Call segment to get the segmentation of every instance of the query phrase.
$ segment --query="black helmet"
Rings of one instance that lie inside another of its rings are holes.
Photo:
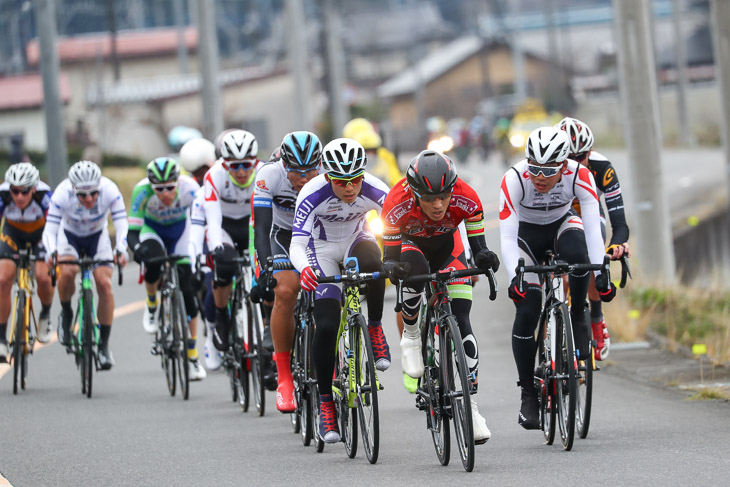
[[[432,195],[451,192],[457,180],[457,173],[454,165],[450,158],[438,152],[430,150],[424,150],[411,161],[406,173],[407,182],[418,196],[426,194]]]

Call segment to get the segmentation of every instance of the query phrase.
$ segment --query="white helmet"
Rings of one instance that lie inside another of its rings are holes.
[[[323,150],[322,166],[327,173],[337,177],[344,176],[354,176],[364,171],[367,164],[367,160],[364,149],[361,144],[354,140],[347,138],[339,138],[333,140],[326,145]]]
[[[240,160],[256,158],[258,154],[258,144],[254,135],[248,131],[242,130],[232,130],[224,134],[220,141],[219,154],[225,160]]]
[[[39,171],[30,163],[26,162],[22,162],[11,165],[7,170],[5,176],[5,181],[11,185],[20,188],[26,188],[35,187],[39,180]]]
[[[531,132],[527,140],[525,151],[526,156],[529,161],[540,165],[565,161],[570,153],[570,142],[567,133],[554,127],[541,127]]]
[[[196,138],[190,140],[184,144],[180,150],[179,157],[179,161],[182,168],[191,173],[204,166],[210,167],[216,162],[215,149],[214,144],[206,139],[202,138]]]
[[[96,190],[99,188],[101,177],[101,171],[98,165],[90,161],[83,160],[74,164],[69,171],[69,179],[76,190],[90,191]]]
[[[565,117],[555,126],[568,134],[570,142],[570,154],[578,154],[587,152],[592,149],[594,142],[594,137],[589,127],[583,122],[575,118]]]

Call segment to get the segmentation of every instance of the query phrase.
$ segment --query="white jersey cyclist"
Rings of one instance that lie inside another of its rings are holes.
[[[502,255],[510,280],[514,277],[520,254],[518,243],[518,231],[520,222],[543,225],[555,222],[562,218],[571,210],[573,199],[579,199],[582,210],[582,223],[591,263],[602,264],[604,255],[604,249],[600,223],[598,195],[593,176],[587,168],[569,159],[559,182],[547,193],[538,192],[530,180],[527,158],[514,165],[503,177],[500,194],[500,226]],[[569,219],[568,224],[581,225],[581,218],[576,217]]]
[[[116,184],[109,179],[102,176],[99,183],[97,200],[92,208],[87,209],[79,201],[69,178],[63,180],[52,195],[43,236],[43,243],[48,255],[58,250],[59,255],[70,255],[79,257],[74,244],[90,237],[97,240],[96,249],[89,247],[93,254],[88,256],[98,259],[113,259],[107,228],[107,222],[110,212],[116,233],[115,251],[125,252],[127,248],[128,223],[124,201],[120,191]]]
[[[390,189],[385,183],[369,173],[365,173],[361,192],[352,204],[346,203],[335,196],[330,183],[323,174],[316,177],[305,185],[298,196],[292,231],[292,238],[290,250],[292,262],[299,272],[311,265],[308,260],[308,254],[321,261],[325,255],[341,261],[348,249],[355,244],[358,237],[366,231],[366,214],[371,210],[381,211],[386,196]],[[328,251],[320,252],[323,241],[328,250],[333,249],[334,253],[330,255]],[[336,273],[338,268],[322,270]],[[316,257],[311,250],[316,250]]]
[[[298,194],[287,176],[287,171],[281,160],[275,160],[261,165],[257,171],[254,193],[254,207],[261,207],[272,208],[273,225],[285,230],[292,230],[294,218],[294,212]]]
[[[251,202],[256,171],[252,171],[251,175],[248,181],[242,185],[235,182],[221,159],[207,172],[204,180],[205,214],[207,222],[207,237],[209,249],[214,249],[223,245],[224,239],[229,240],[223,235],[230,232],[224,230],[224,220],[235,221],[249,218],[251,214]],[[248,224],[246,220],[245,233],[249,233]]]

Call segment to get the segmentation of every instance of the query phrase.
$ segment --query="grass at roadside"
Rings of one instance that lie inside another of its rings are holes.
[[[121,167],[103,166],[103,175],[115,182],[118,186],[124,198],[126,206],[128,209],[134,186],[142,179],[147,176],[144,168],[138,167]]]
[[[637,281],[632,281],[613,302],[605,307],[606,318],[612,338],[617,341],[629,341],[645,339],[648,329],[667,338],[669,349],[675,351],[681,347],[691,347],[695,344],[706,344],[708,359],[716,365],[727,364],[730,360],[730,290],[702,289],[681,285],[670,287],[651,286]]]

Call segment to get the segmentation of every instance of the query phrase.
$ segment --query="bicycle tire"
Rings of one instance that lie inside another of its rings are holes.
[[[241,364],[244,359],[243,331],[247,321],[247,316],[241,306],[240,288],[236,288],[231,307],[232,313],[231,326],[231,339],[233,355],[233,363],[227,372],[229,377],[233,402],[238,402],[242,393],[241,388]]]
[[[95,328],[92,290],[86,289],[83,291],[84,299],[83,320],[82,351],[83,355],[82,360],[82,379],[85,389],[86,397],[91,399],[92,395],[94,360],[94,353],[93,349],[94,341],[94,326]]]
[[[424,400],[428,400],[425,410],[427,417],[427,427],[431,432],[433,444],[439,461],[443,466],[447,466],[450,461],[450,424],[447,416],[443,409],[440,368],[436,364],[433,356],[428,357],[428,351],[434,352],[438,348],[434,346],[435,326],[429,326],[428,331],[422,334],[422,351],[425,355],[424,360],[425,368],[423,377],[419,380],[418,395],[423,390],[427,396]],[[431,309],[427,310],[426,323],[431,323]]]
[[[26,298],[24,290],[18,289],[16,296],[16,313],[14,326],[13,339],[11,343],[12,347],[13,373],[13,394],[17,395],[19,387],[21,389],[22,373],[22,364],[24,352],[24,336],[23,331],[25,300]]]
[[[555,342],[560,347],[555,356],[556,376],[556,384],[559,426],[561,440],[564,450],[570,451],[573,445],[575,428],[576,394],[576,375],[575,364],[576,364],[570,315],[566,304],[562,303],[559,308],[560,312],[556,314],[556,330],[557,336]]]
[[[475,446],[474,441],[470,392],[469,371],[458,325],[452,315],[447,315],[440,323],[439,331],[441,343],[440,351],[443,380],[447,393],[444,397],[449,404],[457,442],[457,447],[464,469],[470,473],[474,467]]]
[[[189,362],[187,358],[188,328],[187,316],[183,307],[183,298],[182,293],[179,289],[175,291],[173,302],[173,322],[175,327],[178,328],[180,341],[176,346],[178,365],[178,376],[180,383],[180,388],[181,394],[184,400],[189,400]]]
[[[313,369],[313,363],[311,359],[311,352],[313,333],[312,327],[310,323],[306,323],[301,330],[303,335],[302,343],[303,349],[303,366],[301,372],[301,382],[299,386],[301,389],[301,394],[297,399],[300,410],[301,432],[302,442],[304,446],[309,446],[314,436],[313,429],[313,424],[311,413],[313,409],[313,402],[311,380],[311,372]]]
[[[356,371],[355,371],[357,412],[359,418],[362,442],[368,461],[372,464],[376,464],[379,454],[379,424],[378,381],[375,366],[375,361],[367,323],[363,315],[359,313],[356,317],[356,328],[350,330],[358,334],[357,339],[350,341],[356,345],[355,354]]]
[[[265,389],[263,376],[264,370],[262,362],[265,358],[262,340],[263,340],[263,319],[259,304],[253,303],[247,299],[248,306],[251,306],[251,314],[253,318],[253,335],[254,339],[253,346],[253,359],[251,363],[251,369],[252,385],[257,413],[262,417],[265,413]]]
[[[302,393],[301,382],[303,351],[303,334],[300,326],[298,314],[299,311],[297,302],[297,307],[294,314],[294,336],[293,345],[291,353],[291,373],[293,381],[294,393],[296,408],[294,412],[290,413],[290,420],[294,434],[299,434],[301,430],[301,399]]]
[[[538,394],[540,417],[540,426],[544,436],[545,445],[552,445],[555,437],[555,422],[556,416],[554,388],[555,387],[552,379],[552,371],[549,358],[547,354],[550,341],[548,331],[547,314],[541,315],[540,332],[538,342],[538,367],[535,378],[535,387]]]
[[[588,434],[590,423],[592,403],[593,372],[593,360],[581,361],[582,365],[579,364],[578,393],[576,396],[577,403],[576,410],[576,423],[578,434],[581,439],[585,439]],[[590,352],[593,353],[592,347]]]
[[[315,383],[310,384],[311,408],[311,419],[313,434],[313,439],[315,443],[315,451],[320,454],[324,449],[324,439],[319,435],[319,429],[320,399],[317,384]]]
[[[252,367],[253,334],[252,311],[249,305],[245,305],[246,323],[244,327],[242,358],[240,365],[239,372],[240,388],[239,393],[239,403],[243,412],[248,412],[250,405],[251,396],[250,385],[251,378],[248,376]]]
[[[171,318],[170,309],[172,308],[171,297],[167,294],[163,292],[159,307],[159,326],[157,334],[163,371],[165,374],[168,391],[171,396],[175,397],[177,386],[177,371],[174,348],[176,341],[176,334],[174,329],[171,325]]]
[[[344,332],[349,335],[347,339],[340,335],[337,344],[337,356],[335,362],[335,374],[336,380],[332,388],[334,402],[341,436],[341,440],[344,444],[346,452],[349,458],[353,458],[357,455],[358,441],[358,436],[357,413],[354,407],[350,409],[349,402],[351,393],[349,380],[350,376],[350,354],[354,353],[354,349],[346,347],[347,343],[354,344],[353,335],[352,330],[348,329]]]

